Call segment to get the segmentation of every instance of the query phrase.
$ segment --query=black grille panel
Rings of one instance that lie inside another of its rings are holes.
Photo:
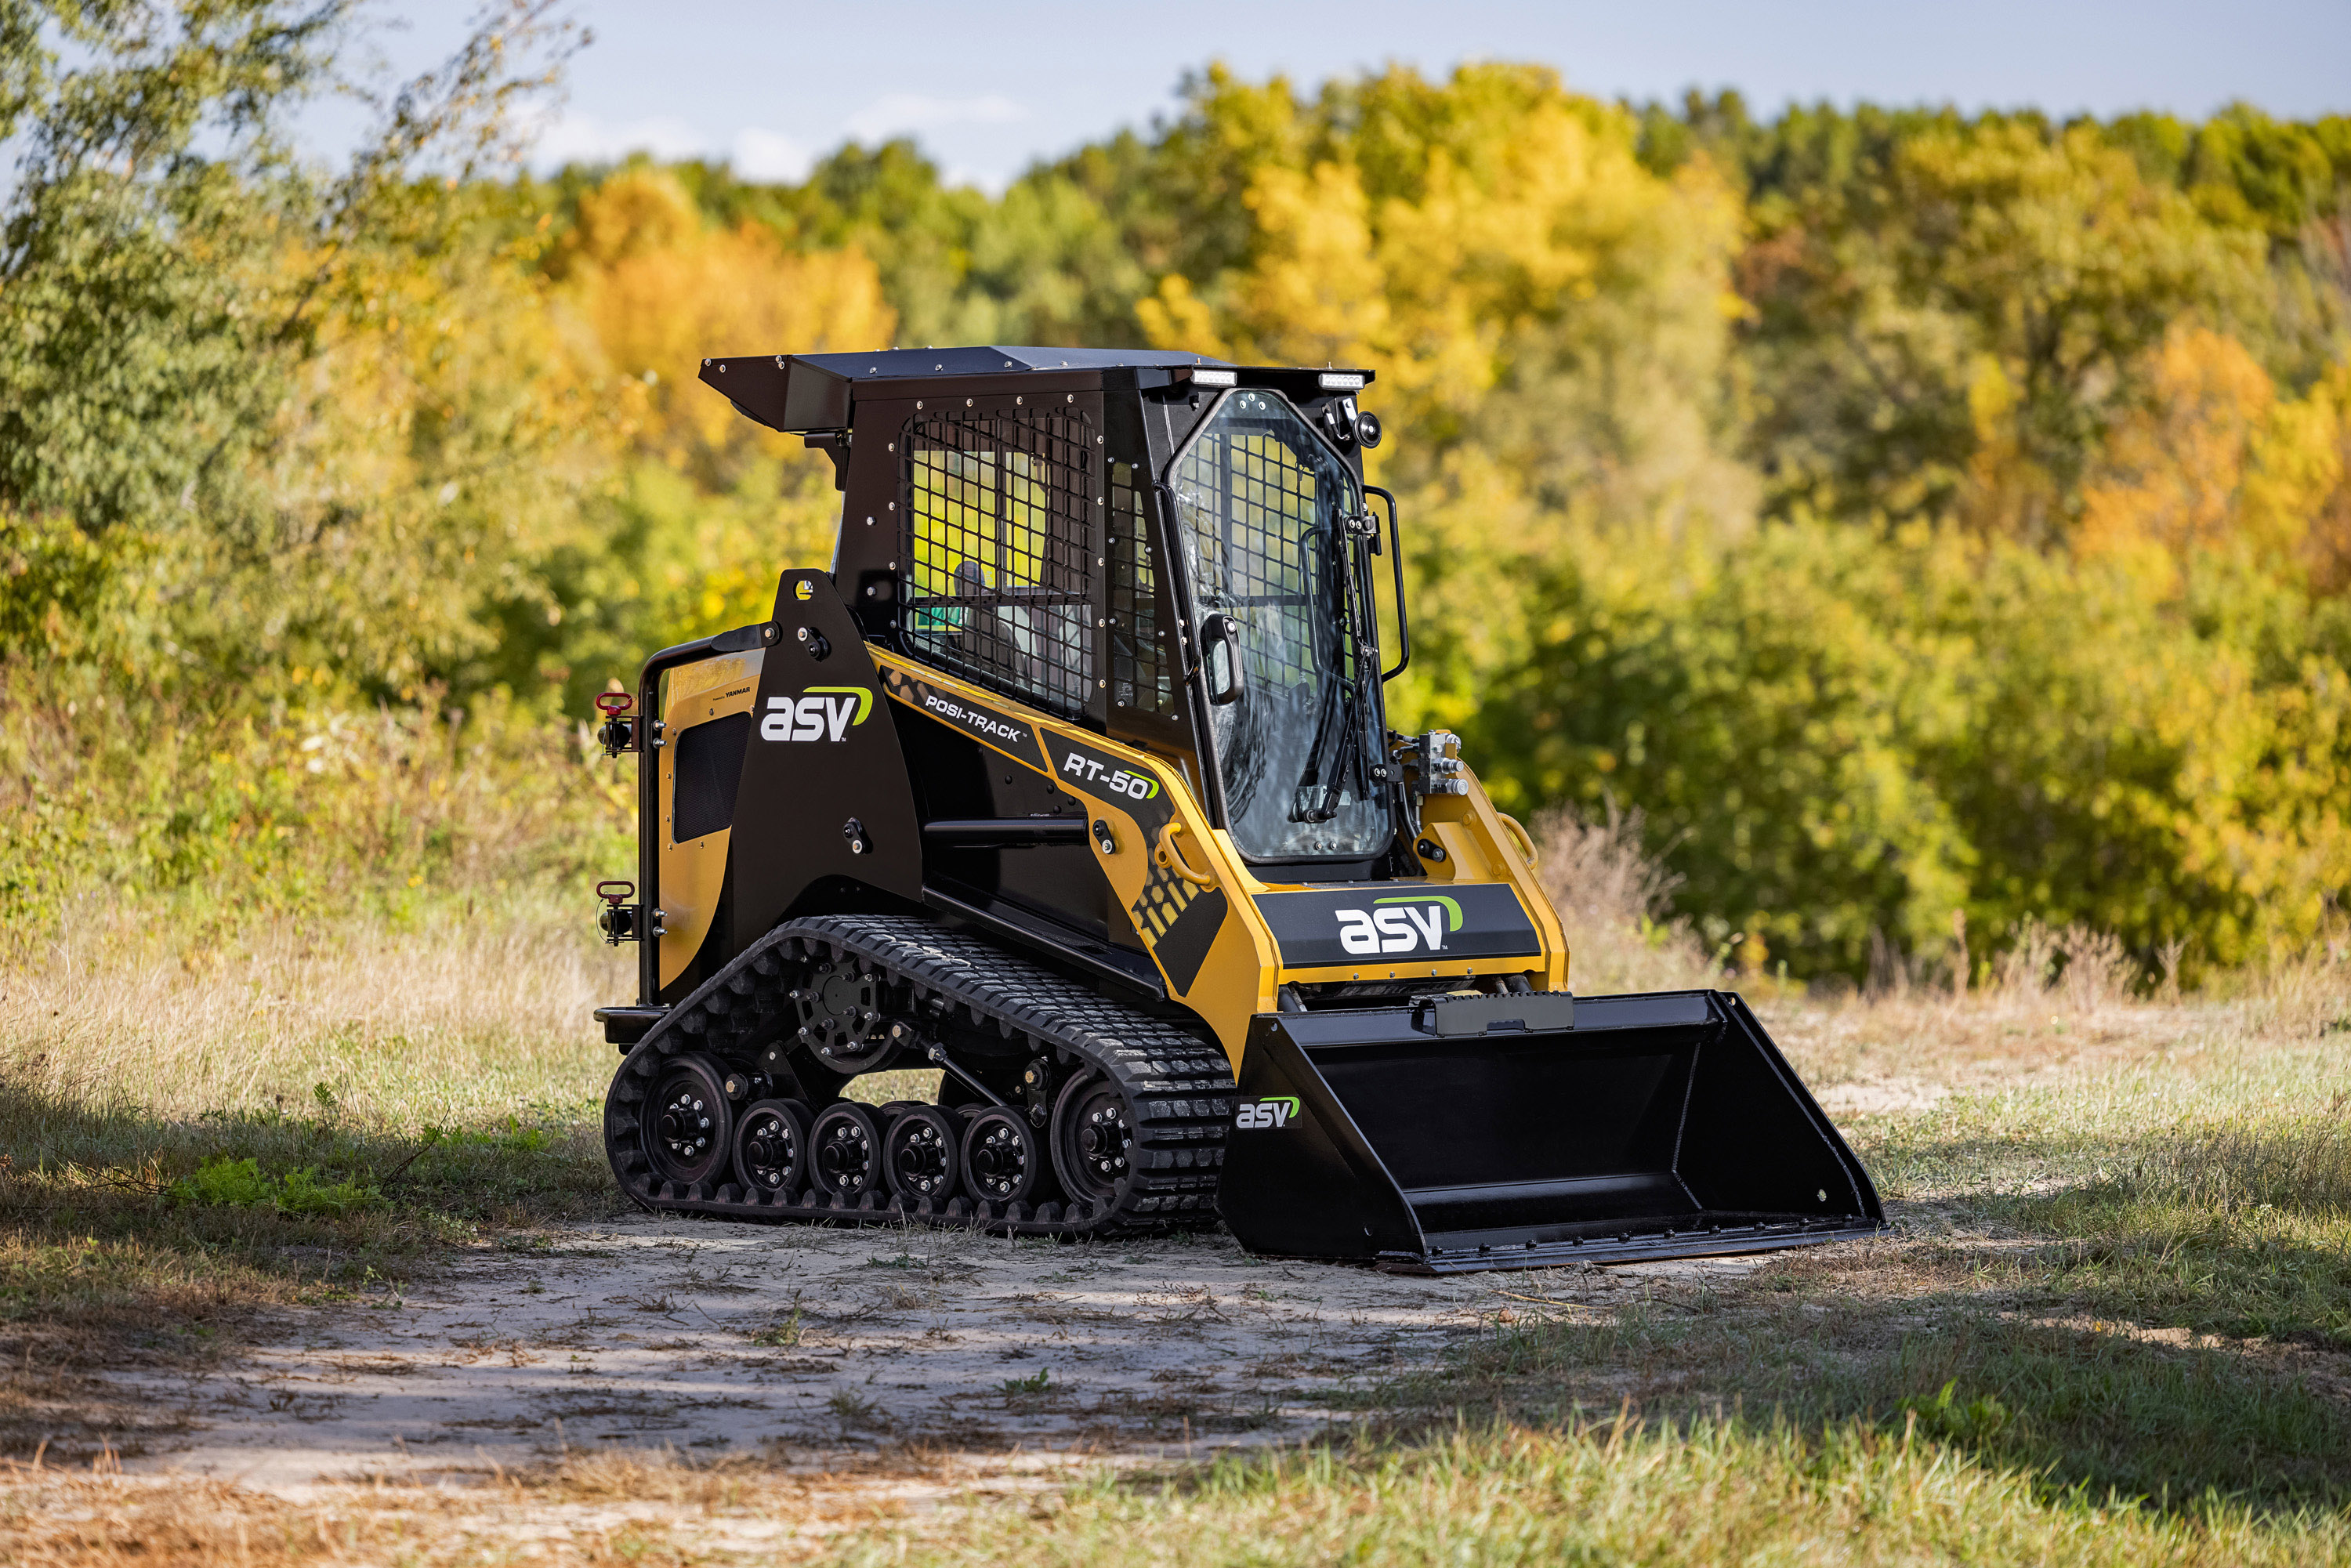
[[[904,634],[914,653],[1062,717],[1081,717],[1094,691],[1098,579],[1094,542],[1102,461],[1092,421],[1077,409],[1009,410],[956,416],[918,416],[907,425],[904,448],[906,558]]]
[[[751,714],[740,713],[705,721],[679,732],[675,741],[672,841],[681,844],[730,826],[752,722]]]

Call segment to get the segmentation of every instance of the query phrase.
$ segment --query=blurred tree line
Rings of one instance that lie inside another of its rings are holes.
[[[512,173],[514,113],[574,42],[527,0],[492,16],[442,70],[381,101],[378,134],[339,172],[293,155],[287,114],[346,80],[358,23],[341,5],[0,4],[0,141],[22,150],[0,231],[0,904],[47,909],[77,877],[151,888],[286,863],[287,834],[323,841],[437,725],[529,760],[653,647],[765,614],[779,567],[825,562],[834,514],[829,467],[695,384],[705,354],[951,342],[1158,343],[1249,360],[1368,365],[1391,435],[1374,465],[1405,501],[1416,652],[1396,720],[1455,727],[1506,809],[1640,807],[1687,912],[1746,965],[1861,973],[1876,946],[1938,956],[1971,931],[1979,959],[2026,915],[2111,927],[2149,956],[2181,944],[2192,967],[2239,964],[2325,929],[2351,866],[2351,120],[2284,123],[2241,105],[2205,122],[1800,107],[1758,121],[1734,94],[1635,107],[1575,95],[1539,67],[1477,65],[1434,82],[1402,68],[1306,91],[1207,68],[1170,119],[1034,167],[998,195],[948,186],[914,145],[844,146],[789,186],[699,163]],[[374,761],[313,769],[298,747],[365,713],[408,738]]]

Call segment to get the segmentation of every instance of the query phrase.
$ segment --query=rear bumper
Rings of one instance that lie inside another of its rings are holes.
[[[606,1040],[625,1051],[635,1045],[669,1009],[664,1006],[612,1005],[596,1008],[593,1017],[603,1028]]]

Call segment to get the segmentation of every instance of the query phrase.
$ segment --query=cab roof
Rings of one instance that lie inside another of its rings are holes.
[[[943,377],[1003,377],[1031,373],[1136,371],[1136,384],[1167,385],[1200,368],[1235,371],[1241,384],[1287,385],[1302,378],[1303,389],[1314,388],[1318,377],[1334,372],[1287,367],[1243,367],[1207,356],[1175,350],[1008,346],[981,346],[938,349],[895,349],[851,353],[787,354],[705,359],[699,379],[726,395],[747,418],[778,431],[801,434],[847,427],[849,402],[865,385],[931,381]],[[1361,376],[1364,386],[1373,379],[1370,371],[1349,371],[1345,374]]]

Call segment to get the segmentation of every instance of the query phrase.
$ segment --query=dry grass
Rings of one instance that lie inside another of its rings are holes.
[[[2351,1531],[2340,1515],[2267,1517],[2223,1505],[2193,1521],[2159,1510],[2052,1495],[2032,1474],[1975,1461],[1920,1418],[1893,1427],[1847,1423],[1807,1434],[1787,1424],[1713,1422],[1677,1430],[1619,1416],[1545,1427],[1466,1426],[1408,1443],[1318,1448],[1155,1474],[1116,1465],[976,1468],[920,1454],[889,1454],[853,1472],[813,1473],[742,1460],[705,1466],[664,1457],[575,1461],[457,1490],[401,1484],[323,1488],[294,1501],[212,1482],[121,1479],[102,1463],[79,1474],[20,1467],[0,1473],[0,1543],[26,1568],[115,1568],[162,1562],[214,1568],[393,1563],[424,1565],[793,1563],[1032,1564],[1103,1563],[1394,1563],[1613,1562],[2112,1564],[2283,1564],[2351,1561]]]
[[[828,1554],[832,1542],[969,1484],[970,1468],[917,1452],[895,1452],[847,1469],[791,1469],[746,1458],[696,1463],[670,1454],[578,1456],[528,1474],[499,1474],[467,1488],[419,1485],[387,1477],[368,1484],[314,1488],[296,1500],[216,1481],[129,1477],[107,1456],[78,1469],[21,1463],[0,1466],[0,1560],[29,1568],[113,1568],[164,1563],[201,1568],[289,1568],[298,1564],[697,1563],[809,1559]]]
[[[352,1115],[414,1126],[479,1113],[506,1088],[528,1095],[599,1092],[610,1054],[589,1014],[594,1006],[633,990],[632,956],[595,944],[581,907],[552,907],[544,897],[448,900],[402,927],[383,922],[263,918],[226,945],[188,946],[131,909],[89,901],[72,933],[0,974],[0,1072],[13,1090],[94,1108],[135,1103],[147,1115],[185,1116],[311,1101],[320,1082]]]
[[[88,908],[76,942],[26,951],[0,975],[0,1451],[26,1456],[44,1439],[63,1454],[168,1429],[177,1417],[110,1401],[89,1377],[106,1367],[209,1364],[270,1324],[274,1309],[387,1292],[503,1226],[601,1209],[614,1202],[593,1128],[611,1056],[588,1015],[595,1002],[627,990],[626,965],[585,937],[577,911],[446,901],[401,930],[379,919],[332,924],[264,917],[228,946],[185,947],[128,912]],[[366,1196],[344,1213],[192,1201],[181,1185],[205,1161],[249,1160],[272,1178],[303,1170]]]
[[[1721,983],[1721,965],[1710,961],[1699,939],[1668,915],[1668,901],[1678,881],[1642,851],[1642,814],[1611,812],[1607,819],[1593,823],[1563,808],[1539,818],[1532,828],[1541,852],[1537,873],[1553,898],[1570,947],[1573,988],[1587,996],[1702,988]]]
[[[1668,886],[1637,853],[1637,823],[1551,821],[1543,843],[1585,993],[1729,984],[1744,990],[1870,1165],[1903,1229],[1871,1248],[1783,1257],[1741,1282],[1653,1285],[1633,1309],[1520,1308],[1440,1365],[1364,1394],[1384,1445],[1059,1490],[1039,1507],[1035,1475],[985,1484],[913,1455],[858,1476],[816,1477],[761,1462],[579,1461],[453,1493],[390,1483],[287,1501],[201,1483],[154,1484],[106,1475],[97,1434],[160,1439],[181,1413],[126,1408],[99,1375],[120,1366],[214,1364],[276,1311],[389,1291],[465,1247],[611,1201],[592,1124],[611,1059],[586,1014],[628,988],[627,959],[591,944],[577,908],[443,898],[401,919],[263,920],[231,942],[192,947],[130,915],[82,910],[74,944],[21,949],[0,989],[0,1448],[26,1458],[46,1437],[49,1468],[0,1477],[0,1559],[34,1563],[924,1561],[1327,1561],[1781,1560],[2202,1563],[2351,1560],[2351,955],[2339,945],[2234,978],[2229,994],[2150,996],[2119,950],[2084,932],[2032,931],[2001,961],[1881,967],[1871,988],[1810,994],[1723,968],[1662,911]],[[342,1216],[189,1205],[170,1184],[221,1155],[374,1182],[380,1198]],[[861,1087],[872,1099],[925,1095],[932,1074],[892,1074]]]

